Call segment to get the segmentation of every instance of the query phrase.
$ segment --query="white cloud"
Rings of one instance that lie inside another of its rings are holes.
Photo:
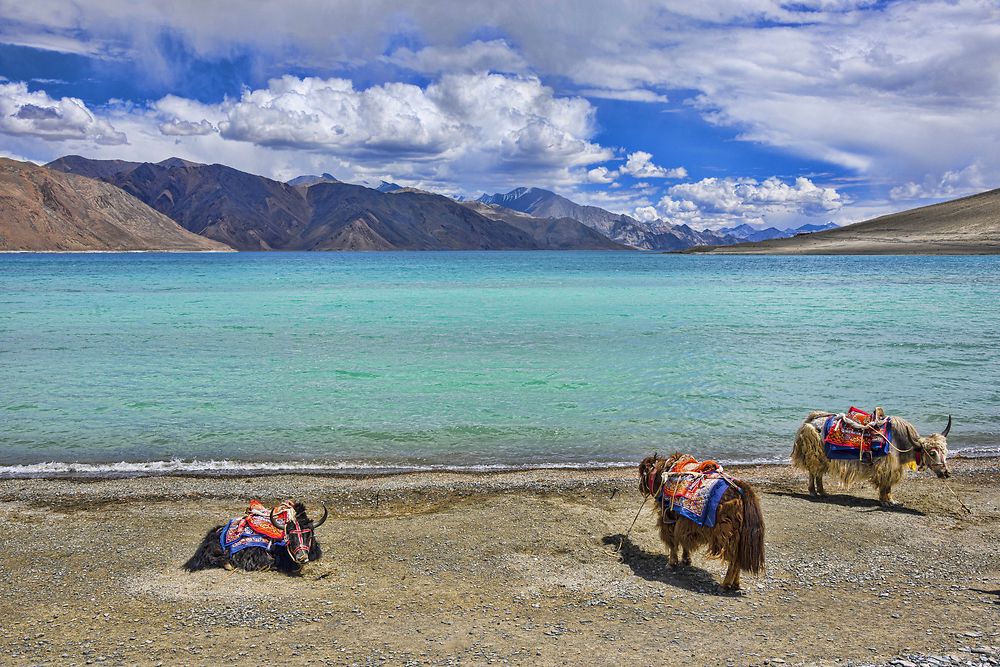
[[[168,136],[183,136],[204,135],[216,132],[216,128],[206,119],[197,122],[175,119],[165,121],[158,126],[161,133]]]
[[[506,40],[499,39],[486,42],[477,40],[460,47],[438,46],[429,46],[416,51],[406,48],[400,48],[381,60],[415,71],[428,74],[453,73],[460,72],[471,73],[492,71],[510,73],[522,73],[528,71],[529,67],[523,56],[510,47]]]
[[[761,181],[750,178],[706,178],[697,182],[678,184],[669,189],[669,193],[659,201],[658,207],[663,218],[673,222],[683,222],[705,228],[716,228],[744,223],[757,226],[766,225],[780,226],[786,221],[792,222],[801,218],[817,218],[827,219],[841,209],[847,201],[833,188],[817,186],[810,179],[799,177],[790,185],[775,176]]]
[[[643,88],[625,89],[615,89],[587,88],[581,90],[580,94],[590,98],[610,99],[628,101],[655,103],[666,103],[670,100],[666,95],[660,94]]]
[[[618,172],[616,171],[610,171],[607,167],[599,166],[598,167],[591,169],[587,172],[587,183],[604,184],[612,183],[617,176]]]
[[[937,177],[929,175],[920,183],[910,182],[895,187],[890,190],[890,198],[894,200],[906,200],[910,201],[936,199],[954,198],[983,191],[989,188],[977,164],[973,164],[961,170],[950,170]]]
[[[244,92],[238,101],[220,105],[218,126],[223,138],[271,147],[287,147],[326,151],[364,161],[404,159],[425,176],[477,172],[542,169],[561,171],[610,159],[613,153],[589,140],[595,134],[594,109],[584,98],[557,97],[551,88],[542,85],[537,78],[480,73],[445,76],[425,87],[394,82],[357,91],[350,80],[286,77],[271,80],[267,88]],[[420,170],[420,162],[443,161],[429,164]]]
[[[682,167],[667,169],[654,164],[650,153],[642,151],[635,151],[627,156],[626,163],[618,170],[623,174],[628,174],[636,178],[675,179],[684,178],[688,175],[686,169]]]
[[[659,215],[655,207],[651,206],[642,206],[636,208],[633,212],[632,217],[644,222],[653,222],[659,219]]]
[[[60,141],[74,139],[84,139],[106,145],[118,145],[126,143],[126,135],[118,131],[108,122],[94,115],[80,99],[68,97],[56,99],[50,97],[43,91],[30,92],[25,82],[0,83],[0,132],[11,135],[26,135],[50,141]]]

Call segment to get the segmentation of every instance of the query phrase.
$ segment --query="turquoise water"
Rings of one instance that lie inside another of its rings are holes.
[[[882,406],[915,422],[922,432],[940,430],[953,413],[952,449],[995,447],[1000,439],[1000,257],[705,257],[629,253],[447,253],[17,254],[0,256],[0,467],[0,475],[46,468],[14,467],[49,462],[96,464],[174,461],[122,469],[160,469],[283,463],[327,467],[505,466],[632,462],[653,450],[683,449],[729,460],[785,458],[796,427],[808,410]]]

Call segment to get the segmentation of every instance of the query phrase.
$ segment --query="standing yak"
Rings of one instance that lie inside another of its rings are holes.
[[[826,445],[828,432],[835,420],[846,416],[823,411],[810,412],[797,432],[791,456],[792,465],[809,473],[809,494],[827,496],[822,480],[828,471],[838,475],[847,487],[856,480],[866,480],[878,489],[880,503],[884,506],[893,506],[892,490],[904,477],[905,467],[914,467],[920,470],[930,468],[940,478],[950,477],[947,461],[948,448],[946,439],[952,424],[951,415],[943,432],[921,437],[913,425],[901,418],[893,416],[885,417],[878,407],[874,416],[880,425],[880,430],[871,429],[875,434],[870,442],[883,450],[885,455],[830,459]],[[855,424],[865,430],[866,424]]]

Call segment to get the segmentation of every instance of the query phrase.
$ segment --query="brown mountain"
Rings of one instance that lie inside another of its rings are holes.
[[[720,247],[696,248],[694,252],[756,254],[1000,254],[1000,188],[972,196],[888,215],[863,222],[834,229],[782,239]]]
[[[229,247],[185,230],[175,222],[114,186],[86,177],[64,173],[29,163],[0,158],[0,250],[61,251],[112,250],[229,251]]]
[[[467,201],[462,204],[490,219],[501,220],[530,234],[538,243],[553,249],[599,250],[623,250],[632,248],[613,241],[603,234],[572,218],[566,217],[540,218],[497,205],[492,205],[474,201]]]
[[[545,231],[553,223],[546,221],[513,223],[485,215],[444,196],[406,189],[384,191],[328,180],[297,186],[242,172],[222,165],[198,165],[173,159],[156,164],[114,163],[69,156],[49,163],[52,168],[90,176],[112,183],[164,213],[189,230],[226,243],[240,250],[320,250],[549,249],[604,247],[586,234],[578,234],[579,244],[573,244],[573,234]]]

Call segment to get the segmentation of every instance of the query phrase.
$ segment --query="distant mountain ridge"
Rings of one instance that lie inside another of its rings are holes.
[[[648,250],[680,250],[699,245],[714,245],[738,242],[735,238],[712,232],[700,232],[685,225],[672,225],[662,221],[647,223],[623,214],[615,214],[599,207],[582,205],[547,190],[536,188],[519,187],[506,193],[485,194],[478,198],[477,202],[501,206],[542,218],[570,218],[580,222],[621,244]]]
[[[774,227],[759,229],[744,223],[735,227],[718,229],[718,233],[731,236],[742,242],[751,242],[793,237],[798,234],[811,233],[838,228],[832,221],[821,225],[813,224],[805,224],[797,228],[781,230]]]
[[[204,165],[173,159],[156,164],[93,160],[69,155],[49,163],[49,168],[96,178],[116,186],[178,222],[185,229],[222,242],[240,250],[349,250],[518,249],[597,248],[597,244],[584,233],[546,234],[549,222],[531,218],[513,225],[497,217],[487,217],[447,197],[383,183],[381,190],[329,180],[327,173],[317,182],[298,186],[247,173],[220,164]]]
[[[71,173],[64,173],[29,163],[0,158],[0,250],[55,251],[230,251],[230,247],[185,230],[175,222],[118,188],[94,179]],[[114,168],[119,168],[128,163],[120,163]]]

